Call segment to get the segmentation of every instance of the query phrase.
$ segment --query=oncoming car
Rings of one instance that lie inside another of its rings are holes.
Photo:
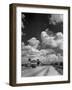
[[[32,60],[30,63],[32,68],[35,68],[37,65],[37,61],[36,60]]]

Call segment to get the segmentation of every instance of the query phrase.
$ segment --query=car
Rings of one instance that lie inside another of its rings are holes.
[[[37,61],[36,60],[31,60],[33,61],[30,61],[32,69],[33,67],[34,69],[37,65]]]

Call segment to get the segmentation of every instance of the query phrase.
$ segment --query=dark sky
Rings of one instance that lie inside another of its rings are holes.
[[[25,34],[22,36],[22,42],[23,40],[26,44],[28,42],[26,41],[33,37],[35,37],[40,40],[40,38],[41,32],[48,28],[50,28],[48,29],[54,33],[59,32],[63,32],[63,23],[59,23],[55,25],[48,23],[50,22],[49,18],[50,20],[51,14],[43,14],[29,13],[22,13],[22,15],[25,15],[25,18],[22,18],[22,23],[23,21],[24,28],[22,28],[22,32]]]

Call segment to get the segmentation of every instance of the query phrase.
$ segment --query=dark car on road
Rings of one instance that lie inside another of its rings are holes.
[[[30,63],[32,68],[35,68],[37,65],[37,61],[36,60],[32,60]]]

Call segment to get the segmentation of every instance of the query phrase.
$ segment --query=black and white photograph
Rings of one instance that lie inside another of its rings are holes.
[[[21,76],[24,77],[28,77],[45,76],[52,76],[63,75],[63,14],[45,14],[29,13],[21,13]]]
[[[11,51],[10,56],[10,84],[15,86],[16,85],[36,85],[51,84],[66,83],[70,82],[70,9],[69,7],[59,6],[40,5],[21,4],[11,4],[10,11],[10,33],[11,37],[10,47]]]

